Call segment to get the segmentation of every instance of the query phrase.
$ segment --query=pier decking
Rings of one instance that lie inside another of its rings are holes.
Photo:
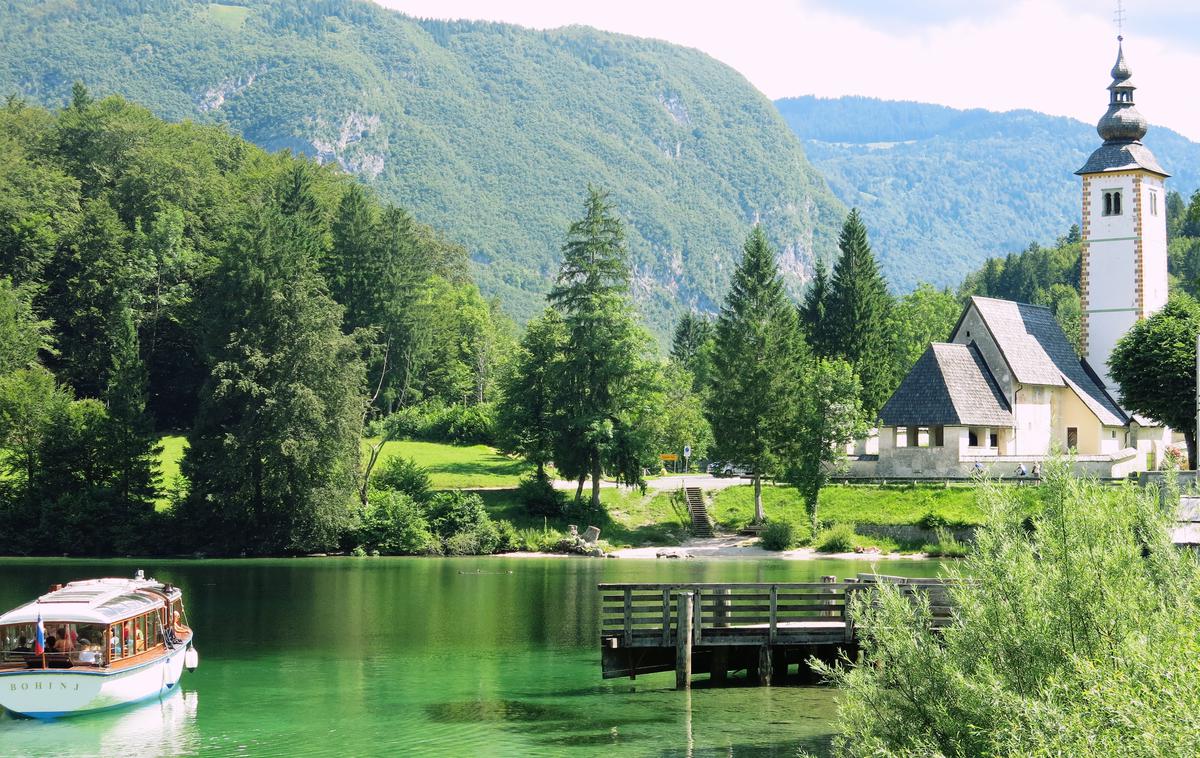
[[[851,593],[867,590],[880,580],[896,584],[905,594],[927,594],[935,624],[944,623],[951,613],[945,585],[941,580],[861,575],[843,582],[828,576],[822,583],[672,583],[600,584],[602,668],[605,679],[676,670],[677,687],[689,687],[693,673],[708,673],[714,682],[723,683],[729,673],[744,670],[761,684],[769,685],[777,672],[785,674],[790,663],[804,665],[810,656],[830,661],[843,651],[853,654],[857,649],[856,629],[846,610]]]

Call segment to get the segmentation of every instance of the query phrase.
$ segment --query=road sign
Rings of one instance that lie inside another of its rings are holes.
[[[673,462],[677,460],[678,456],[672,453],[673,454],[660,454],[660,459],[666,462]]]
[[[683,449],[683,454],[685,458],[690,458],[691,453],[691,449],[690,445],[685,445]]]

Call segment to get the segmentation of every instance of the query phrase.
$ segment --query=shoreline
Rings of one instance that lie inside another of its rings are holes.
[[[888,553],[876,552],[822,553],[810,547],[803,547],[785,551],[770,551],[759,546],[757,539],[735,536],[719,536],[713,538],[689,540],[682,545],[621,548],[609,553],[605,557],[639,560],[682,560],[693,559],[716,560],[849,560],[860,561],[883,560],[941,560],[922,553]],[[576,554],[529,552],[498,553],[496,557],[523,558],[584,558],[591,557]]]

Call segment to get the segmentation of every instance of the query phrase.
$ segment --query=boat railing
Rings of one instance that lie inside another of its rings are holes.
[[[41,654],[21,651],[0,651],[0,666],[7,668],[71,668],[77,666],[102,666],[105,658],[100,650],[76,650],[68,652],[47,651]]]

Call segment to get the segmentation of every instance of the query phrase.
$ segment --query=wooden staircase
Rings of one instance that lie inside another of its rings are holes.
[[[709,538],[714,536],[711,522],[707,513],[701,489],[697,487],[686,487],[684,491],[694,536],[704,538]]]

